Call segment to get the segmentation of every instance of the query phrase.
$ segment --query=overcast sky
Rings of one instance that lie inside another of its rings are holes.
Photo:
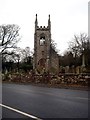
[[[47,26],[48,22],[48,16],[50,13],[51,17],[51,30],[52,38],[57,44],[57,49],[61,51],[59,52],[62,53],[66,50],[68,46],[68,42],[72,40],[74,34],[84,33],[82,32],[88,33],[88,0],[0,0],[0,25],[5,24],[17,24],[19,25],[21,29],[20,33],[22,37],[22,38],[19,44],[18,45],[22,48],[29,46],[31,50],[33,49],[34,45],[34,30],[35,14],[37,13],[38,20],[38,24],[41,26]]]

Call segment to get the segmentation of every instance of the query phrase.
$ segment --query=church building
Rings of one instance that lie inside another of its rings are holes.
[[[48,72],[48,71],[52,73],[58,73],[59,71],[59,57],[57,53],[52,46],[51,41],[52,40],[51,37],[51,27],[50,14],[48,20],[48,25],[47,27],[43,26],[38,26],[37,14],[36,13],[35,26],[34,41],[34,54],[33,65],[33,69],[39,72],[40,73],[44,72]]]

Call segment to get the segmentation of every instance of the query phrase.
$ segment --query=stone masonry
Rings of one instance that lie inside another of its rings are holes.
[[[47,71],[56,73],[59,72],[59,57],[55,50],[52,48],[51,41],[51,27],[50,14],[48,20],[48,25],[47,27],[43,26],[42,28],[42,26],[38,26],[37,14],[36,13],[35,26],[34,41],[34,54],[33,69],[34,69],[39,72],[41,73],[42,72],[47,72]]]

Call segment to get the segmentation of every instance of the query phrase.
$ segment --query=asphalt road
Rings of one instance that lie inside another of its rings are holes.
[[[2,117],[5,118],[30,118],[29,114],[30,115],[36,117],[35,119],[41,118],[39,119],[50,118],[87,118],[88,116],[88,91],[79,90],[63,89],[51,88],[34,86],[32,85],[26,85],[10,84],[4,83],[2,86],[2,102],[0,105],[1,108],[2,106]],[[24,112],[23,114],[19,112]]]

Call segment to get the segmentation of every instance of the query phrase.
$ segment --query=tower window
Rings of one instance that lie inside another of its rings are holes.
[[[45,43],[45,37],[41,37],[40,40],[40,45],[44,45]]]
[[[45,35],[46,34],[42,33],[40,35],[40,45],[44,45],[45,43]]]

